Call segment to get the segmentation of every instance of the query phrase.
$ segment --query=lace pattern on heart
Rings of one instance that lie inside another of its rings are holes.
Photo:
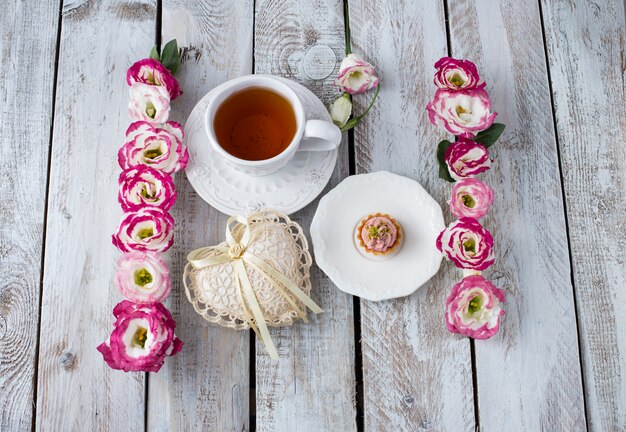
[[[299,225],[291,221],[287,216],[277,212],[263,211],[248,215],[253,236],[253,240],[248,248],[250,252],[269,264],[293,282],[307,295],[311,293],[310,270],[312,259],[308,249],[308,242]],[[187,296],[197,312],[206,320],[223,326],[239,330],[251,328],[245,319],[240,302],[244,301],[236,287],[233,268],[231,262],[206,268],[189,270],[186,291]],[[299,316],[286,299],[258,272],[254,268],[246,267],[248,276],[268,326],[278,327],[291,325]],[[307,310],[298,299],[288,293],[292,301],[302,310]],[[236,239],[242,234],[238,226],[233,233]]]

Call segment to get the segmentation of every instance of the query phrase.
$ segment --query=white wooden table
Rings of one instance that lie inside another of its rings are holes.
[[[498,259],[486,275],[507,292],[506,317],[499,336],[479,343],[448,333],[443,323],[444,299],[459,275],[449,263],[418,293],[400,300],[372,303],[341,293],[318,268],[313,268],[313,298],[326,310],[309,323],[271,331],[282,359],[273,362],[252,335],[210,325],[196,315],[182,292],[181,271],[188,250],[220,241],[225,218],[196,195],[183,174],[176,179],[179,199],[175,207],[176,241],[170,261],[174,271],[174,288],[166,305],[173,311],[185,348],[156,374],[110,371],[95,348],[107,336],[113,321],[112,308],[121,298],[111,283],[118,253],[109,241],[121,214],[116,201],[118,167],[115,157],[128,122],[125,71],[132,62],[147,55],[155,41],[177,37],[186,54],[178,77],[185,94],[174,102],[171,118],[183,122],[198,98],[222,81],[253,72],[280,75],[299,81],[329,103],[337,93],[331,84],[344,49],[342,0],[63,0],[7,0],[0,15],[0,354],[0,431],[171,431],[175,430],[344,431],[626,431],[626,300],[624,255],[626,212],[625,22],[623,0],[350,0],[353,50],[365,55],[379,70],[382,86],[378,103],[365,121],[345,137],[330,188],[350,174],[386,169],[416,179],[444,206],[450,186],[438,178],[433,146],[445,136],[428,123],[424,106],[433,93],[433,63],[444,54],[471,59],[478,64],[506,132],[495,148],[498,158],[485,178],[496,191],[496,203],[485,222],[495,237]],[[293,217],[308,230],[316,201]],[[331,47],[337,59],[313,56],[318,46]]]

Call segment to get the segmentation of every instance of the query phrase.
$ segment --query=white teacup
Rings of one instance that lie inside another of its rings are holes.
[[[329,151],[337,148],[340,143],[342,135],[338,127],[331,122],[319,120],[307,120],[305,110],[302,102],[292,88],[284,82],[274,77],[265,75],[248,75],[228,81],[214,89],[215,94],[208,104],[205,115],[205,126],[209,141],[214,150],[230,164],[244,173],[253,176],[261,176],[271,174],[286,165],[298,151]],[[296,123],[296,131],[290,144],[279,154],[268,159],[260,160],[247,160],[236,157],[229,153],[219,144],[213,127],[216,112],[220,105],[233,94],[252,87],[267,89],[284,97],[290,104],[295,115]]]

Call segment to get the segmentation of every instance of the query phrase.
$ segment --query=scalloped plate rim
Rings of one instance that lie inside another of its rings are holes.
[[[430,211],[431,215],[426,215],[429,225],[427,229],[435,236],[445,227],[442,209],[430,194],[415,180],[386,171],[379,171],[372,173],[353,175],[346,178],[332,190],[322,197],[312,221],[310,231],[315,259],[318,266],[333,282],[341,291],[372,301],[382,301],[411,295],[427,282],[438,272],[443,256],[435,249],[434,240],[426,247],[431,250],[426,253],[431,260],[421,274],[412,277],[401,276],[401,283],[391,283],[381,290],[369,288],[362,282],[357,282],[348,280],[349,275],[342,273],[341,265],[333,264],[329,259],[323,234],[324,214],[332,206],[334,197],[342,197],[346,190],[354,191],[355,183],[360,183],[364,181],[397,181],[414,190],[429,204],[422,209]],[[386,261],[371,261],[361,255],[352,243],[354,253],[350,255],[350,259],[360,259],[362,263],[383,266],[395,258],[393,257]],[[348,232],[346,237],[352,241],[352,232]],[[404,253],[402,248],[397,255]],[[403,228],[408,227],[405,221]],[[385,208],[379,210],[385,213]],[[354,220],[355,225],[359,220]]]

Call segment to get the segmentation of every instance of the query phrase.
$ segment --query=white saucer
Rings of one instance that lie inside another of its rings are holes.
[[[214,89],[199,101],[192,111],[185,125],[185,144],[189,150],[189,162],[186,168],[187,177],[198,194],[213,207],[228,215],[244,214],[265,209],[273,209],[288,215],[301,209],[314,200],[328,183],[336,163],[338,149],[324,152],[298,152],[295,156],[284,168],[268,176],[256,177],[243,174],[225,162],[209,145],[204,126],[204,112]],[[293,88],[304,104],[307,118],[332,121],[327,109],[321,101],[309,90],[297,83],[278,77]]]
[[[321,199],[310,228],[316,263],[342,291],[373,301],[377,301],[406,296],[411,294],[438,272],[442,257],[435,245],[436,238],[444,228],[444,220],[441,208],[422,186],[414,180],[387,172],[386,171],[348,177]],[[398,221],[402,227],[404,238],[402,247],[397,254],[386,260],[376,261],[367,258],[360,253],[353,240],[355,226],[364,216],[375,213],[386,213]]]

